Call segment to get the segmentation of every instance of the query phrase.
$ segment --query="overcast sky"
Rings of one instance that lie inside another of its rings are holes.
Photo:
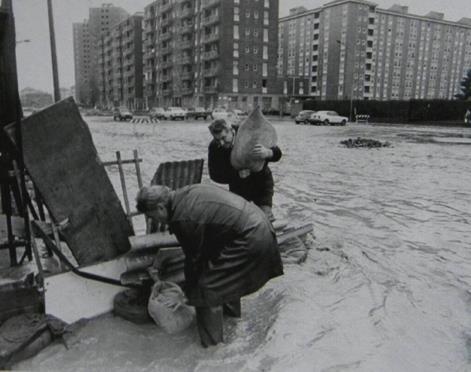
[[[30,43],[18,43],[17,48],[17,54],[19,81],[20,89],[30,87],[52,92],[51,59],[50,55],[46,0],[13,0],[16,22],[17,40],[30,39]],[[103,3],[111,3],[122,7],[130,13],[143,10],[144,6],[152,2],[150,0],[53,0],[60,83],[61,87],[69,88],[75,84],[74,79],[72,23],[82,21],[88,17],[88,8],[99,6]],[[471,0],[378,0],[374,2],[384,9],[396,3],[409,6],[409,13],[424,14],[432,10],[445,13],[445,19],[455,21],[463,17],[471,17]],[[328,2],[328,0],[279,0],[280,6],[280,16],[286,16],[290,8],[302,5],[309,9],[318,7]]]

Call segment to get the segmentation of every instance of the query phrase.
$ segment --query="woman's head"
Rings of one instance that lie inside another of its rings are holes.
[[[141,188],[137,195],[136,200],[136,207],[139,212],[144,213],[148,217],[153,219],[161,223],[168,223],[168,206],[170,199],[170,189],[165,186],[147,186],[142,188]]]

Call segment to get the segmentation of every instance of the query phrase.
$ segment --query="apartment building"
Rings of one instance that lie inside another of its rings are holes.
[[[89,18],[80,23],[73,23],[74,62],[75,74],[76,100],[81,104],[89,106],[94,106],[98,104],[100,98],[99,83],[100,74],[99,57],[100,43],[114,24],[118,23],[130,15],[122,8],[113,6],[112,4],[103,4],[100,8],[89,8]]]
[[[113,26],[106,36],[99,42],[99,72],[100,106],[110,108],[120,106],[125,106],[133,110],[139,110],[145,107],[143,83],[143,35],[142,33],[143,13],[137,13]]]
[[[276,63],[277,55],[278,0],[157,0],[145,7],[144,24],[144,70],[147,100],[149,106],[169,106],[173,105],[214,107],[218,106],[237,107],[246,110],[258,105],[264,108],[278,107],[281,90],[277,77]]]
[[[459,82],[471,65],[471,19],[463,18],[457,22],[445,21],[443,13],[431,12],[424,16],[408,14],[408,7],[395,5],[388,9],[379,9],[375,3],[361,0],[336,0],[315,9],[295,8],[279,22],[279,46],[278,75],[283,79],[283,93],[290,95],[314,96],[318,99],[360,99],[399,100],[433,98],[452,99],[459,90]]]

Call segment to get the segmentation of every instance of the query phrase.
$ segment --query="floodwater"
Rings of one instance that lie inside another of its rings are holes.
[[[297,126],[287,121],[275,123],[284,155],[281,162],[271,166],[276,181],[275,212],[277,217],[298,222],[312,222],[315,227],[315,244],[304,264],[285,266],[285,275],[272,281],[261,290],[243,301],[243,319],[227,320],[225,325],[226,343],[209,349],[199,347],[197,332],[194,327],[177,336],[168,336],[153,325],[139,326],[109,315],[90,321],[67,339],[68,350],[60,343],[51,346],[32,359],[15,367],[20,369],[85,371],[116,370],[143,371],[415,371],[471,371],[471,128],[435,128],[431,127],[351,125],[346,127]],[[178,122],[155,124],[112,123],[107,119],[87,119],[102,160],[111,160],[118,149],[128,159],[136,148],[144,160],[142,166],[144,182],[149,183],[159,162],[205,157],[209,139],[208,122]],[[339,141],[360,136],[390,142],[393,147],[378,149],[348,149],[340,146]],[[132,167],[127,167],[126,176],[133,195],[137,188]],[[117,169],[110,169],[117,192],[121,194]],[[139,229],[143,221],[136,221]]]

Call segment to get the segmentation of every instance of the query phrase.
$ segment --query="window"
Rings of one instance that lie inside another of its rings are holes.
[[[250,53],[250,47],[248,46],[245,47],[245,52],[246,54]]]
[[[262,66],[262,76],[266,77],[268,74],[267,63],[263,63]]]
[[[250,18],[250,10],[246,10],[246,18]]]
[[[234,39],[237,40],[239,39],[239,27],[238,25],[234,25],[233,30],[234,35]]]
[[[265,8],[269,8],[269,0],[264,0],[264,6]]]
[[[250,71],[250,67],[249,64],[245,64],[245,71]]]
[[[254,32],[254,37],[258,37],[259,33],[259,30],[256,28],[254,28],[253,34]]]
[[[254,80],[252,84],[252,88],[256,89],[258,85],[256,80]]]
[[[254,46],[253,51],[254,54],[258,54],[258,47]]]
[[[263,32],[263,40],[264,42],[268,42],[268,29],[265,29],[264,27]]]
[[[239,79],[235,78],[233,80],[233,89],[232,89],[234,93],[237,93],[238,91],[238,80]]]
[[[268,48],[265,44],[263,47],[263,59],[268,59]]]
[[[253,65],[253,70],[254,72],[258,70],[258,65],[256,64]]]
[[[257,10],[255,10],[254,13],[254,18],[257,19],[259,18],[259,14]]]
[[[248,26],[245,31],[245,35],[248,36],[250,36],[250,29]]]
[[[239,74],[238,61],[233,61],[233,73],[234,75],[238,75]]]
[[[234,7],[234,21],[239,21],[239,9],[238,7]]]

